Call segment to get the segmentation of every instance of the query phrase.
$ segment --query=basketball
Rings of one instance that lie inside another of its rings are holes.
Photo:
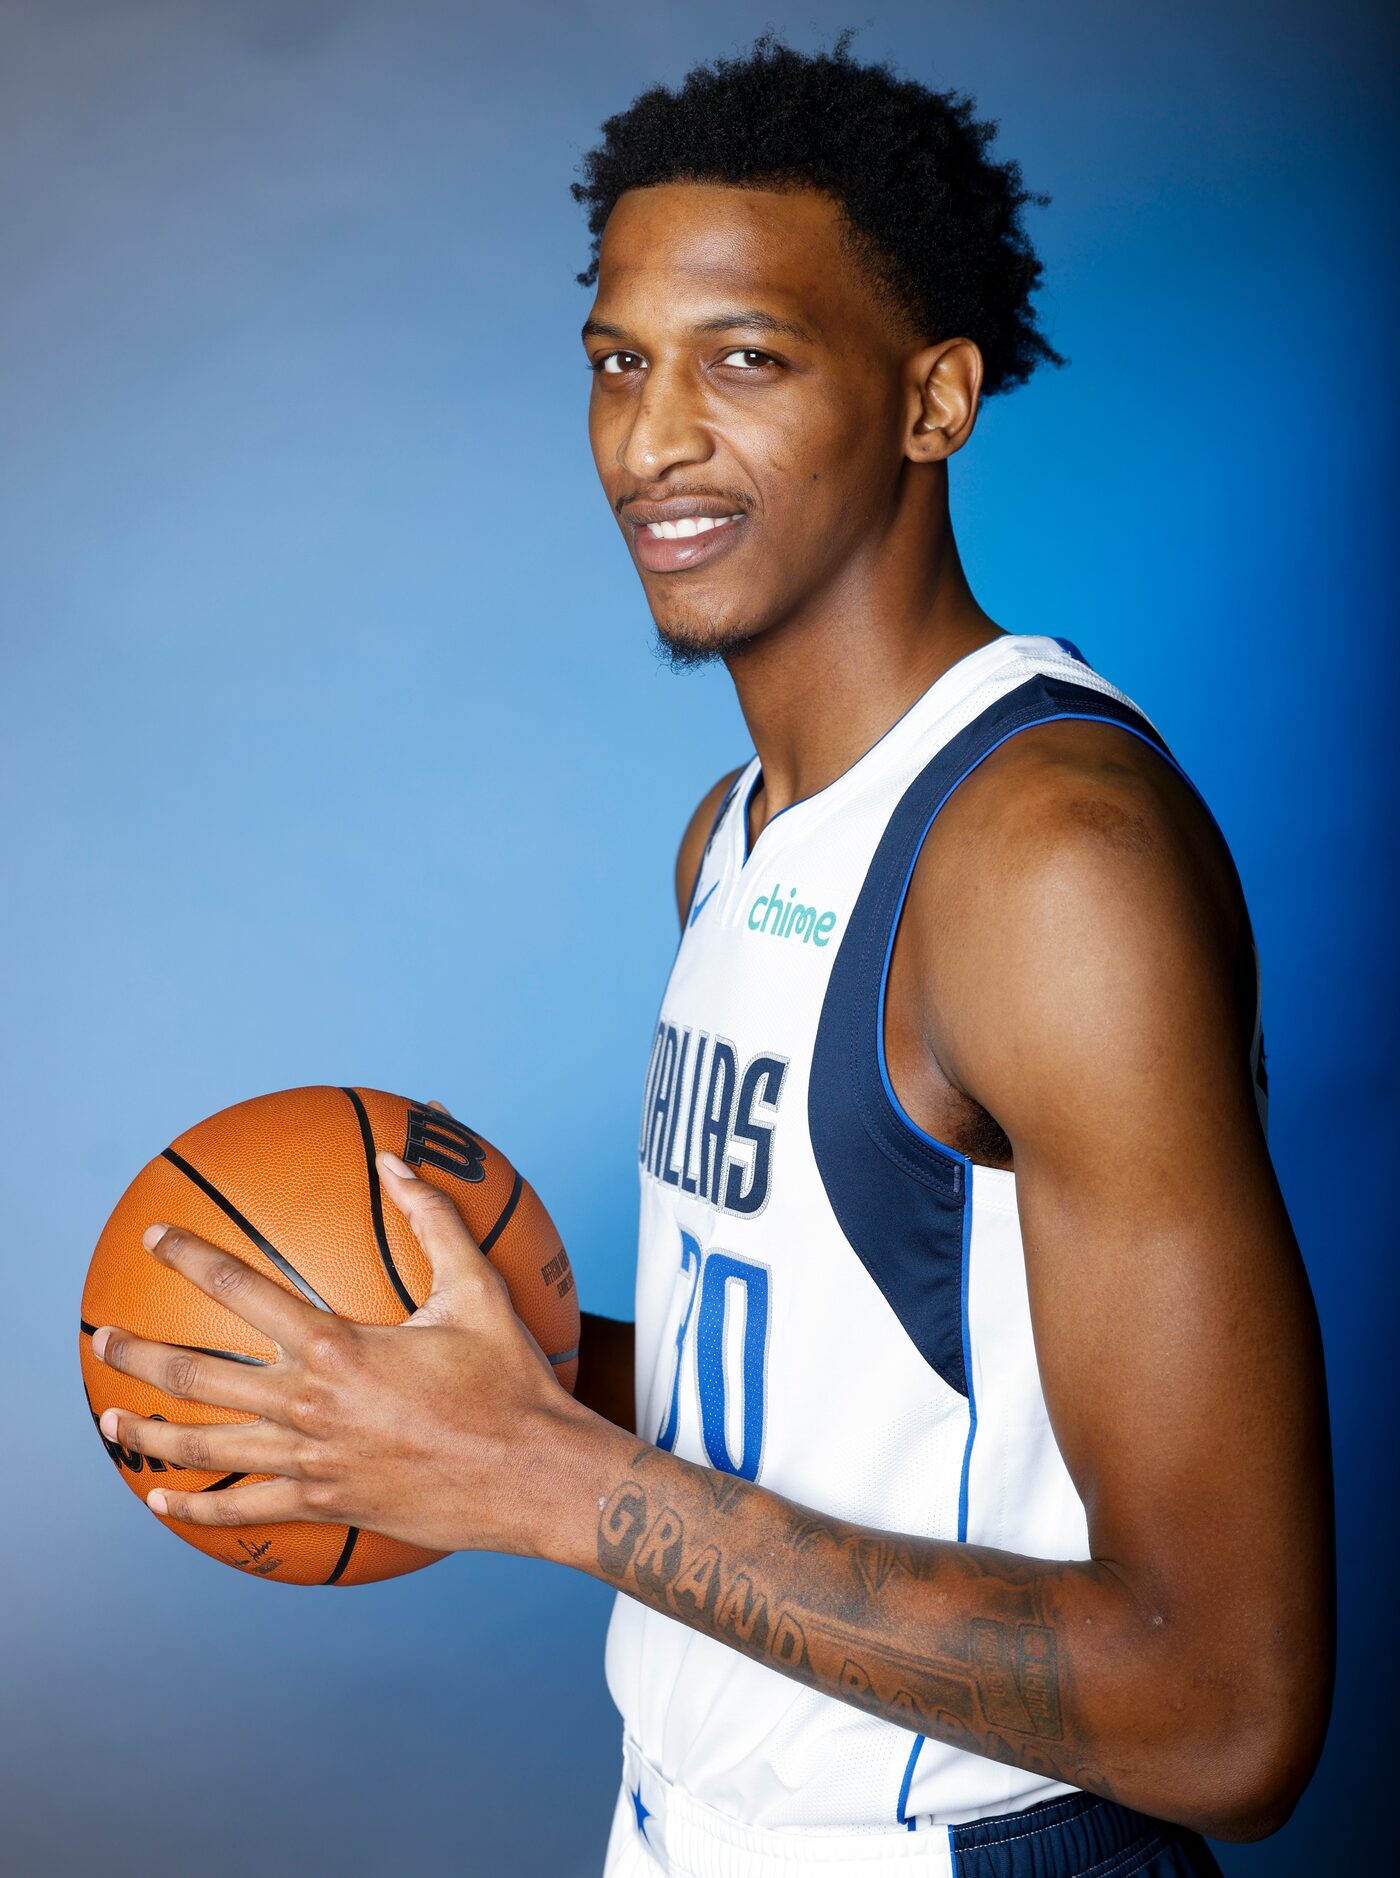
[[[569,1260],[548,1211],[511,1162],[479,1134],[425,1103],[370,1089],[317,1085],[269,1094],[232,1105],[185,1132],[144,1167],[122,1195],[101,1234],[87,1274],[81,1308],[80,1353],[84,1388],[94,1425],[107,1407],[182,1423],[250,1422],[252,1415],[176,1397],[105,1366],[91,1354],[91,1336],[100,1324],[118,1325],[141,1337],[253,1364],[272,1361],[277,1351],[270,1339],[145,1250],[140,1235],[154,1221],[180,1227],[222,1248],[313,1305],[361,1323],[386,1326],[401,1322],[425,1300],[431,1287],[431,1267],[404,1217],[382,1197],[375,1152],[388,1148],[452,1198],[474,1239],[505,1281],[515,1310],[547,1356],[561,1385],[572,1392],[577,1373],[580,1314]],[[352,1527],[306,1522],[232,1528],[198,1526],[169,1519],[162,1522],[192,1546],[246,1574],[297,1584],[363,1584],[415,1571],[445,1555]],[[102,1437],[104,1446],[131,1490],[143,1499],[159,1474],[181,1472],[181,1489],[215,1493],[256,1475],[208,1475],[127,1451]]]

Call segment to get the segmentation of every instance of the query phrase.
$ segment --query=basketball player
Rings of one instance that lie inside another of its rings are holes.
[[[586,344],[594,459],[663,644],[676,664],[726,661],[757,753],[705,793],[681,841],[675,881],[682,930],[646,1067],[638,1146],[642,1201],[635,1329],[586,1317],[578,1400],[563,1395],[446,1197],[382,1154],[387,1187],[434,1261],[435,1293],[405,1330],[336,1322],[200,1240],[152,1225],[152,1248],[276,1339],[282,1356],[261,1371],[182,1356],[183,1393],[258,1411],[260,1423],[196,1432],[109,1410],[104,1433],[161,1458],[274,1476],[215,1496],[156,1490],[152,1507],[182,1520],[346,1520],[430,1547],[488,1547],[562,1560],[619,1588],[606,1667],[625,1721],[624,1773],[606,1866],[611,1878],[827,1873],[1126,1878],[1218,1870],[1199,1834],[1251,1840],[1286,1820],[1320,1753],[1332,1678],[1331,1502],[1322,1361],[1313,1304],[1267,1151],[1258,957],[1227,845],[1154,725],[1063,636],[998,626],[972,595],[948,520],[949,461],[972,437],[981,402],[1058,360],[1028,305],[1041,270],[1022,227],[1019,168],[993,162],[970,104],[834,53],[808,59],[768,39],[609,120],[577,188],[597,239]],[[105,1361],[161,1381],[170,1350],[104,1329]],[[1211,427],[1192,395],[1193,332],[1181,335],[1180,398],[1163,422]]]

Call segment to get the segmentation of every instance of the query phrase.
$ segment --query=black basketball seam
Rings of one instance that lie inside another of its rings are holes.
[[[388,1279],[407,1312],[411,1314],[417,1310],[418,1305],[399,1274],[388,1242],[384,1219],[381,1184],[375,1159],[375,1144],[367,1112],[357,1092],[353,1088],[342,1087],[341,1092],[347,1096],[355,1110],[368,1173],[372,1222],[381,1261]]]
[[[523,1187],[522,1174],[516,1169],[511,1191],[496,1221],[479,1243],[479,1248],[483,1255],[488,1256],[510,1220],[519,1200]]]
[[[335,1314],[332,1309],[294,1267],[212,1183],[173,1149],[169,1147],[163,1150],[163,1156],[181,1171],[224,1211],[230,1219],[249,1239],[302,1293],[317,1308]]]
[[[249,1366],[269,1366],[269,1359],[261,1359],[249,1354],[203,1346],[194,1346],[176,1343],[175,1347]]]
[[[176,1342],[171,1346],[188,1351],[252,1366],[268,1366],[268,1360],[258,1358],[250,1354],[205,1346],[197,1346]],[[96,1327],[80,1318],[80,1328],[83,1334],[93,1336]]]
[[[348,1566],[360,1532],[359,1527],[349,1526],[346,1530],[346,1538],[341,1552],[333,1569],[323,1583],[328,1585],[337,1583]]]
[[[143,1463],[149,1472],[162,1472],[172,1468],[178,1471],[188,1471],[182,1464],[166,1462],[155,1457],[141,1455],[137,1452],[133,1472],[140,1472]],[[104,1447],[110,1453],[114,1446],[123,1456],[134,1451],[122,1449],[119,1442],[110,1441],[101,1431],[98,1413],[93,1406],[90,1393],[84,1381],[84,1394],[94,1423]],[[224,1489],[247,1477],[245,1473],[238,1472],[226,1475],[196,1491],[206,1492]],[[158,1415],[151,1418],[164,1421],[164,1417]]]

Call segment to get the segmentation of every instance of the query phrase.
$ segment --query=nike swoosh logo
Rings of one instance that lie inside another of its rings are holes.
[[[695,924],[708,900],[716,890],[720,882],[716,881],[692,910],[689,921],[691,927]]]

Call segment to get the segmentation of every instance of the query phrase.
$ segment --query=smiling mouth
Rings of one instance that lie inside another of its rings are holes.
[[[709,516],[681,517],[674,521],[648,522],[642,524],[654,538],[667,540],[686,538],[730,525],[743,518],[739,512],[719,517]]]
[[[642,568],[652,573],[677,573],[690,571],[727,550],[742,537],[742,525],[747,518],[742,512],[723,516],[685,516],[672,521],[646,522],[634,525],[632,533],[635,558]]]

